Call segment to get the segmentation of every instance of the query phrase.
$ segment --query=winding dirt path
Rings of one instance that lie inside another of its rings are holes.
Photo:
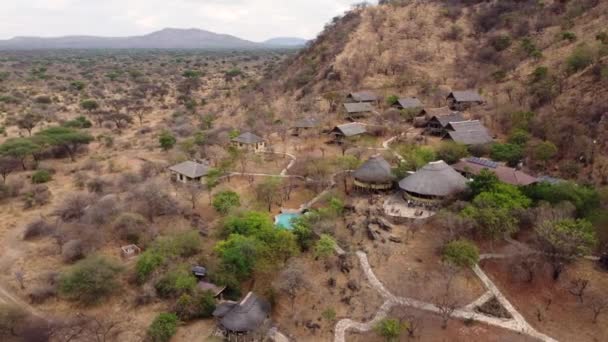
[[[527,323],[521,314],[517,311],[483,271],[477,265],[472,269],[480,279],[488,291],[477,300],[463,308],[455,310],[451,316],[454,318],[465,319],[469,319],[521,333],[544,342],[557,342],[556,340],[537,331]],[[440,309],[433,304],[424,302],[410,298],[402,297],[397,297],[387,290],[374,273],[370,265],[366,254],[360,250],[356,254],[358,257],[362,268],[365,274],[372,287],[377,290],[382,297],[387,301],[381,306],[372,320],[364,323],[360,322],[356,322],[350,319],[343,319],[338,322],[335,327],[334,342],[345,342],[345,335],[348,330],[355,330],[363,332],[372,330],[377,323],[386,317],[393,307],[399,305],[411,307],[422,310],[439,313]],[[480,314],[473,311],[474,305],[482,300],[491,298],[492,296],[496,297],[504,307],[512,315],[513,319],[501,319]]]

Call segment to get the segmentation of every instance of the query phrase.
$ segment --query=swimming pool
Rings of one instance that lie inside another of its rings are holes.
[[[282,227],[286,229],[293,229],[292,222],[291,222],[293,219],[301,216],[301,214],[297,213],[281,213],[275,217],[275,224]]]

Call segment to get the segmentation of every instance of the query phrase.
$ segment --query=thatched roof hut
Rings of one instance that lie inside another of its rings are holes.
[[[478,120],[469,120],[467,121],[451,122],[445,127],[446,133],[443,139],[452,140],[463,145],[482,145],[492,143],[493,139],[490,135],[486,127]]]
[[[436,161],[428,164],[413,174],[405,178],[399,182],[399,187],[408,194],[420,198],[438,198],[445,197],[465,191],[467,188],[467,179],[443,161]]]
[[[182,182],[193,181],[199,181],[209,173],[210,168],[208,165],[202,164],[192,161],[186,161],[179,164],[170,167],[169,170],[174,178],[174,179]]]
[[[374,109],[370,103],[364,102],[360,102],[362,103],[345,103],[344,106],[346,113],[348,117],[353,118],[362,117],[369,113],[373,112]]]
[[[233,302],[225,302],[218,305],[212,315],[219,320],[219,326],[228,333],[239,334],[252,332],[261,326],[263,322],[267,319],[270,312],[270,304],[264,300],[256,296],[253,292],[249,292],[246,297],[237,303]]]
[[[351,123],[339,125],[332,129],[331,134],[337,137],[351,137],[367,133],[366,126],[360,123],[355,122]]]
[[[475,105],[482,105],[485,101],[477,91],[473,90],[465,90],[463,91],[454,91],[449,94],[447,98],[448,105],[455,110],[462,110],[470,108]]]
[[[232,139],[232,141],[244,144],[254,144],[259,143],[264,141],[264,139],[250,132],[246,132]]]
[[[424,106],[422,102],[418,99],[414,97],[410,97],[412,98],[400,98],[395,105],[398,109],[422,109]]]
[[[379,100],[379,97],[374,92],[370,91],[358,91],[360,92],[356,92],[350,93],[347,97],[347,101],[352,102],[375,102]]]
[[[372,157],[356,170],[353,174],[355,186],[363,189],[376,190],[384,190],[391,189],[396,178],[393,173],[390,165],[380,154]]]
[[[302,129],[308,129],[315,128],[319,127],[320,123],[318,119],[312,118],[303,118],[298,120],[294,123],[293,128]]]

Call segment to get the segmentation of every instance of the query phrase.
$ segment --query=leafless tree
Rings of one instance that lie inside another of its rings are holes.
[[[454,293],[453,294],[452,285],[456,272],[453,268],[446,267],[446,269],[441,272],[443,285],[443,289],[439,295],[434,298],[433,302],[438,309],[439,309],[439,313],[442,320],[442,329],[446,329],[450,318],[453,313],[457,308],[459,304]]]
[[[569,291],[572,295],[576,296],[578,300],[582,303],[584,302],[584,297],[585,291],[588,287],[589,283],[589,280],[581,278],[577,278],[571,282],[571,286],[569,290]]]
[[[77,220],[85,215],[85,209],[89,206],[93,199],[90,195],[82,193],[75,193],[70,195],[54,210],[53,215],[59,217],[62,221],[67,222]]]
[[[135,207],[136,211],[140,213],[147,218],[150,222],[154,222],[154,218],[158,216],[174,214],[178,212],[179,207],[175,200],[171,196],[161,189],[159,185],[153,182],[148,182],[141,185],[133,192],[129,198],[129,202]]]
[[[293,260],[282,272],[275,284],[275,287],[282,292],[288,295],[291,301],[292,306],[292,310],[294,309],[295,299],[299,291],[310,288],[311,284],[305,274],[303,265],[299,262]]]
[[[591,295],[587,305],[591,310],[593,314],[593,323],[596,324],[598,320],[600,315],[608,310],[608,298],[606,298],[605,294],[601,293],[602,294],[593,294]]]
[[[193,211],[196,209],[198,200],[200,196],[204,190],[204,188],[202,184],[198,182],[190,182],[181,187],[183,192],[182,193],[185,198],[190,202]]]

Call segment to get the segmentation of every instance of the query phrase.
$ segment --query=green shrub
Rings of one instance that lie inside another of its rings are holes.
[[[90,256],[74,265],[70,270],[60,276],[59,285],[59,292],[68,299],[77,301],[87,305],[96,304],[112,294],[118,286],[118,282],[117,277],[123,269],[113,262],[103,257],[97,256]]]
[[[52,176],[50,172],[46,170],[36,170],[32,175],[32,183],[35,184],[41,184],[46,183],[52,180]]]
[[[165,257],[158,251],[153,249],[149,249],[140,255],[137,261],[136,268],[136,274],[137,280],[141,283],[145,282],[154,271],[159,267],[165,263]]]
[[[334,254],[336,243],[334,239],[330,236],[326,234],[322,234],[316,244],[314,252],[316,258],[327,258]]]
[[[608,44],[608,33],[604,32],[603,32],[596,34],[596,40],[600,41],[603,44]]]
[[[582,186],[572,182],[562,182],[554,184],[543,182],[526,187],[523,190],[527,196],[536,202],[544,201],[552,204],[556,204],[565,201],[572,203],[576,208],[579,217],[584,217],[592,213],[600,207],[600,197],[598,192],[595,188]]]
[[[386,101],[388,105],[392,106],[397,104],[399,100],[399,97],[396,95],[391,95],[387,97]]]
[[[463,239],[449,242],[443,249],[443,259],[449,263],[461,267],[470,267],[476,264],[479,260],[479,251],[476,245],[470,241]]]
[[[240,206],[240,198],[238,194],[232,191],[223,191],[214,195],[213,202],[212,204],[217,212],[223,215],[225,215],[232,209]]]
[[[445,161],[446,163],[451,164],[458,162],[461,159],[468,156],[469,152],[466,145],[460,144],[453,142],[444,142],[436,149],[437,158]]]
[[[166,342],[170,341],[177,331],[177,326],[179,322],[178,317],[174,314],[170,313],[160,313],[154,320],[148,329],[148,336],[152,342]]]
[[[594,59],[594,51],[588,46],[583,44],[577,47],[571,55],[567,58],[566,62],[569,72],[577,72],[584,69],[593,63]]]
[[[495,50],[500,52],[501,51],[505,50],[511,46],[512,42],[512,40],[510,36],[506,35],[502,35],[494,37],[491,40],[491,44],[494,48]]]
[[[529,38],[524,38],[521,43],[521,47],[524,52],[530,57],[538,58],[542,57],[542,53],[541,52],[533,41]]]
[[[561,39],[564,40],[569,40],[567,41],[573,42],[577,40],[577,37],[575,33],[568,31],[561,33]]]
[[[149,249],[144,252],[139,258],[136,265],[136,277],[140,283],[145,282],[153,272],[170,260],[176,259],[178,257],[186,258],[194,255],[199,252],[201,243],[199,234],[195,231],[190,231],[171,236],[158,238]]]
[[[182,267],[181,269],[172,271],[166,274],[157,281],[155,285],[155,288],[158,295],[163,298],[172,298],[187,293],[191,293],[195,288],[197,284],[197,279],[189,271],[186,267]]]
[[[336,317],[336,311],[332,308],[328,308],[321,313],[322,318],[329,322],[331,322],[335,321]]]
[[[526,145],[530,138],[530,134],[526,131],[522,129],[514,129],[509,136],[508,141],[511,144],[522,146]]]
[[[92,123],[87,118],[83,116],[80,116],[76,118],[76,119],[68,121],[63,124],[64,127],[75,128],[83,129],[84,128],[90,128],[92,127]]]
[[[174,310],[180,320],[187,321],[195,319],[203,319],[212,317],[213,312],[215,309],[215,299],[213,293],[206,291],[195,291],[194,294],[182,294],[176,302],[174,308]]]
[[[164,151],[167,151],[173,148],[177,141],[175,137],[169,132],[165,131],[159,136],[159,143],[161,147]]]
[[[387,342],[398,341],[400,336],[403,331],[408,328],[409,324],[405,322],[400,322],[399,320],[393,319],[385,318],[378,323],[374,328],[377,334],[383,337]]]
[[[521,146],[509,143],[505,144],[499,144],[497,143],[492,146],[490,155],[492,159],[500,161],[505,161],[510,166],[516,166],[520,161],[523,157],[523,151]]]

